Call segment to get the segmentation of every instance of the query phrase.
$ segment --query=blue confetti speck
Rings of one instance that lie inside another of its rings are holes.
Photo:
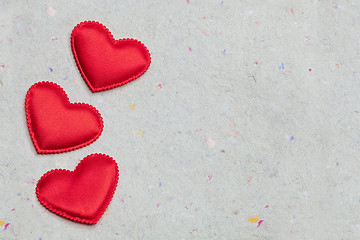
[[[49,69],[52,73],[53,71],[53,70],[50,66]]]
[[[284,68],[284,63],[283,61],[279,67],[278,66],[279,70],[283,70]]]
[[[223,52],[224,56],[226,53],[226,49],[224,49]]]
[[[294,140],[294,136],[291,136],[290,139],[291,141]]]
[[[67,80],[68,78],[68,76],[67,76],[63,78],[63,80]]]

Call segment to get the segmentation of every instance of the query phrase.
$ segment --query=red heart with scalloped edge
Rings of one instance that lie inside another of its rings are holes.
[[[52,170],[44,174],[37,183],[36,192],[38,199],[42,205],[51,211],[59,215],[74,221],[90,224],[96,224],[103,214],[110,202],[116,189],[119,176],[119,172],[117,164],[111,157],[103,154],[93,154],[84,158],[78,165],[74,171],[59,169]]]
[[[103,129],[103,122],[100,114],[93,106],[82,103],[70,103],[66,94],[60,86],[54,83],[48,82],[40,82],[35,84],[28,90],[25,103],[26,115],[30,134],[36,150],[39,154],[58,153],[74,150],[88,145],[95,141],[100,135]]]
[[[125,84],[139,77],[145,73],[150,66],[151,58],[148,50],[142,42],[132,39],[125,39],[115,40],[109,30],[103,25],[97,22],[86,21],[79,24],[73,29],[71,36],[71,44],[74,57],[82,76],[89,87],[94,92],[101,91],[117,87]]]

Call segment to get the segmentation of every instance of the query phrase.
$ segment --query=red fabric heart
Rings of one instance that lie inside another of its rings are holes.
[[[30,134],[36,150],[39,154],[58,153],[74,150],[88,145],[95,141],[100,135],[103,129],[103,123],[101,115],[93,106],[82,103],[70,103],[66,94],[60,86],[54,83],[48,82],[40,82],[33,85],[28,91],[26,96],[25,105],[27,121]]]
[[[37,197],[41,204],[51,211],[59,215],[74,221],[90,224],[96,224],[103,214],[110,202],[116,189],[119,176],[119,172],[117,164],[111,157],[103,154],[93,154],[84,158],[78,165],[74,171],[59,169],[52,170],[44,174],[38,182],[36,190]]]
[[[125,39],[115,40],[109,30],[104,26],[97,22],[86,21],[79,24],[72,30],[71,41],[72,50],[76,62],[82,76],[91,90],[94,92],[106,90],[123,85],[139,77],[146,72],[150,65],[151,59],[148,49],[139,41],[132,39]]]

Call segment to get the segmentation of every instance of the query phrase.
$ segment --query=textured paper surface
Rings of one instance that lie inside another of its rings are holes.
[[[82,1],[0,0],[0,239],[84,239],[265,239],[269,240],[288,239],[357,239],[360,235],[359,157],[360,153],[359,73],[360,3],[356,1],[305,0],[301,1],[222,0],[204,1],[187,0],[171,1]],[[36,82],[45,80],[57,83],[66,91],[71,101],[89,103],[100,111],[104,119],[104,131],[98,140],[87,147],[72,152],[55,155],[40,155],[36,153],[27,130],[24,107],[25,96],[29,87]],[[119,183],[113,199],[103,217],[94,227],[71,222],[48,211],[37,200],[35,194],[36,181],[47,171],[56,168],[74,169],[80,160],[89,154],[98,152],[108,154],[117,161],[120,171]],[[115,38],[135,38],[143,42],[151,52],[153,62],[144,76],[122,87],[99,93],[92,93],[82,79],[72,56],[70,45],[70,34],[75,25],[86,20],[96,20],[107,26]]]

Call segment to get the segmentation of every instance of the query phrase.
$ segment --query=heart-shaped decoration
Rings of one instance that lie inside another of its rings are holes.
[[[74,221],[90,224],[96,224],[103,214],[110,202],[116,189],[119,176],[119,172],[117,164],[111,157],[103,154],[93,154],[84,158],[78,165],[74,171],[59,169],[52,170],[44,174],[37,183],[36,192],[38,199],[42,205],[51,211],[59,215]]]
[[[86,21],[79,24],[73,29],[71,36],[71,44],[74,57],[82,76],[89,87],[94,92],[101,91],[117,87],[125,84],[139,77],[146,72],[150,65],[151,59],[148,49],[139,41],[132,39],[125,39],[115,40],[109,30],[104,26],[97,22]]]
[[[40,82],[33,85],[28,91],[26,96],[25,105],[26,114],[29,131],[36,150],[39,154],[58,153],[74,150],[88,145],[95,141],[100,135],[103,129],[103,123],[101,115],[93,106],[82,103],[70,103],[68,97],[62,88],[57,84],[49,82]]]

